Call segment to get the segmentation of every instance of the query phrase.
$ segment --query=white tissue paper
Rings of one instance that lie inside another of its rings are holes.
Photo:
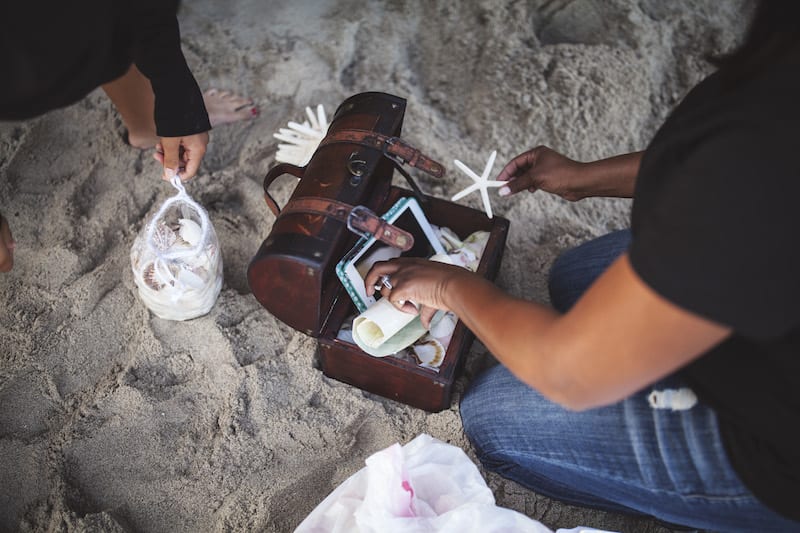
[[[461,449],[422,433],[406,445],[395,444],[366,458],[366,466],[346,480],[321,502],[296,529],[295,533],[511,533],[553,533],[541,523],[513,510],[497,506],[493,495],[475,466]],[[559,529],[555,533],[614,533],[580,526],[570,529]]]
[[[516,533],[553,533],[540,523],[512,510],[496,506],[494,497],[476,467],[461,449],[438,440],[426,434],[422,434],[404,446],[395,444],[369,457],[364,468],[349,478],[323,500],[297,528],[294,533],[401,533],[460,532],[500,533],[512,531]]]

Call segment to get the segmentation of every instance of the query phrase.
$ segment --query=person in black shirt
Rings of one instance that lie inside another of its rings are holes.
[[[645,151],[589,163],[578,163],[542,146],[515,157],[497,177],[508,182],[501,195],[541,189],[574,201],[590,196],[634,197],[630,230],[617,231],[568,251],[554,263],[549,281],[553,309],[509,296],[482,278],[458,268],[417,259],[398,259],[376,264],[364,280],[370,288],[385,274],[393,287],[380,289],[385,298],[420,304],[424,324],[437,308],[454,311],[501,363],[479,376],[460,402],[465,431],[484,465],[538,492],[578,505],[649,515],[668,522],[717,531],[800,531],[800,308],[800,249],[795,245],[800,224],[800,162],[800,3],[790,0],[765,0],[758,5],[746,41],[720,68],[691,91],[666,120]]]
[[[256,116],[258,112],[252,101],[227,92],[210,90],[202,94],[182,54],[177,17],[178,0],[137,0],[130,2],[83,0],[79,2],[3,2],[0,6],[0,71],[4,74],[0,87],[0,120],[23,120],[75,103],[100,85],[117,108],[127,129],[128,143],[137,148],[156,148],[155,158],[163,163],[165,180],[178,173],[185,182],[196,174],[208,143],[208,132],[213,126]],[[0,214],[0,273],[13,267],[13,241],[7,221]]]

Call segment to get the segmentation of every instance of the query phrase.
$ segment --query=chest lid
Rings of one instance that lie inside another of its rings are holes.
[[[399,139],[406,103],[403,98],[383,93],[371,92],[354,95],[344,101],[334,115],[326,136],[305,168],[284,164],[274,166],[264,179],[265,199],[277,216],[272,228],[248,267],[248,281],[255,297],[274,316],[293,328],[317,337],[342,287],[335,272],[335,265],[360,237],[348,229],[346,220],[308,209],[308,205],[317,204],[363,206],[373,211],[379,211],[389,193],[396,157],[406,162],[415,157],[413,152],[398,152],[408,146]],[[282,211],[269,193],[269,185],[278,177],[287,173],[301,178]],[[439,164],[418,156],[415,163],[422,165]]]

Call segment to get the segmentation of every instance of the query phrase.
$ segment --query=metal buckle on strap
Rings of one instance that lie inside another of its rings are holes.
[[[367,239],[373,238],[395,248],[405,251],[410,250],[414,244],[414,236],[407,231],[393,225],[389,223],[364,206],[359,205],[352,208],[347,218],[347,226],[349,230]]]
[[[400,156],[396,154],[389,152],[389,148],[396,144],[409,148],[411,147],[406,143],[399,137],[394,136],[392,137],[388,137],[384,142],[382,148],[382,153],[388,158],[400,164],[405,164],[407,161]]]
[[[361,222],[361,227],[366,227],[366,222],[370,217],[377,218],[376,214],[368,208],[362,205],[354,206],[347,217],[347,228],[352,232],[365,238],[370,238],[374,236],[365,230],[354,227],[353,221]]]

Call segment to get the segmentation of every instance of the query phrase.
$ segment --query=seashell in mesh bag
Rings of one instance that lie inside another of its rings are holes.
[[[147,222],[137,237],[131,249],[131,264],[140,299],[159,317],[174,320],[185,320],[204,315],[213,307],[222,285],[222,264],[217,236],[205,210],[190,198],[177,176],[172,182],[178,193],[164,202],[157,213]]]

